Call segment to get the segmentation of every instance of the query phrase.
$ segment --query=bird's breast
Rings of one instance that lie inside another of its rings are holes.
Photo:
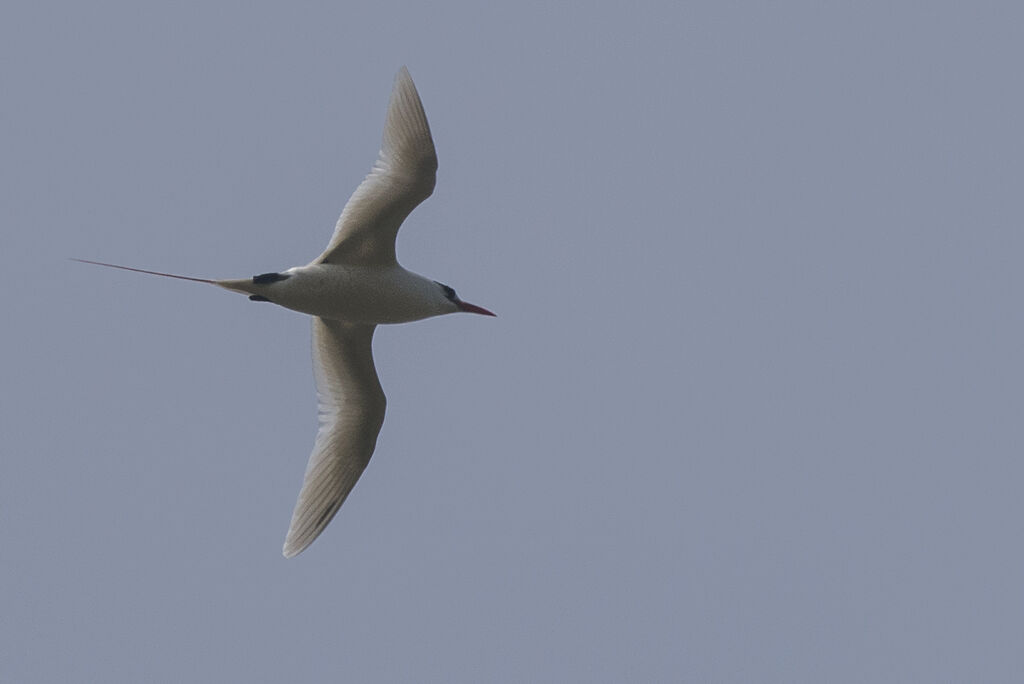
[[[435,310],[436,286],[433,282],[398,266],[381,268],[343,266],[330,264],[313,264],[284,271],[286,278],[266,285],[265,292],[261,292],[269,301],[293,310],[312,315],[355,323],[373,324],[400,323],[426,318],[443,312]]]

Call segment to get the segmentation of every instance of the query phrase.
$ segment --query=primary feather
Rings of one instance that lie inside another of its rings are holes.
[[[327,526],[356,483],[369,461],[384,419],[386,400],[373,363],[372,338],[376,326],[351,324],[313,316],[312,335],[314,370],[318,399],[319,427],[314,448],[309,460],[299,498],[295,507],[283,550],[285,557],[293,557],[306,548]]]
[[[437,157],[429,127],[418,93],[406,67],[402,68],[397,74],[387,113],[382,145],[378,158],[371,171],[352,195],[343,210],[327,248],[313,263],[379,265],[395,264],[395,241],[399,227],[412,210],[432,194],[436,181]]]

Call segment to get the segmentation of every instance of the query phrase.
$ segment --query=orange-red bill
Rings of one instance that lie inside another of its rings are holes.
[[[471,304],[460,300],[457,305],[461,311],[496,317],[496,314],[482,307]]]

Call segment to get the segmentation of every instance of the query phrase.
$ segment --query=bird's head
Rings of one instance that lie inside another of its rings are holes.
[[[454,289],[447,285],[435,281],[437,285],[441,290],[446,300],[455,307],[453,311],[461,311],[490,316],[495,316],[497,315],[482,307],[462,301],[457,295]]]

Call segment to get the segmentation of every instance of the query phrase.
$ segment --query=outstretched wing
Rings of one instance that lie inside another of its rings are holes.
[[[375,326],[350,324],[313,316],[313,357],[319,408],[319,429],[283,549],[284,557],[293,557],[310,545],[329,523],[356,483],[371,458],[384,419],[386,402],[374,365],[372,354],[372,338]]]
[[[428,123],[417,90],[406,68],[402,67],[396,77],[389,105],[380,154],[370,173],[355,191],[344,208],[328,247],[313,263],[384,265],[395,263],[395,241],[399,227],[412,210],[432,193],[435,185],[437,158]]]

